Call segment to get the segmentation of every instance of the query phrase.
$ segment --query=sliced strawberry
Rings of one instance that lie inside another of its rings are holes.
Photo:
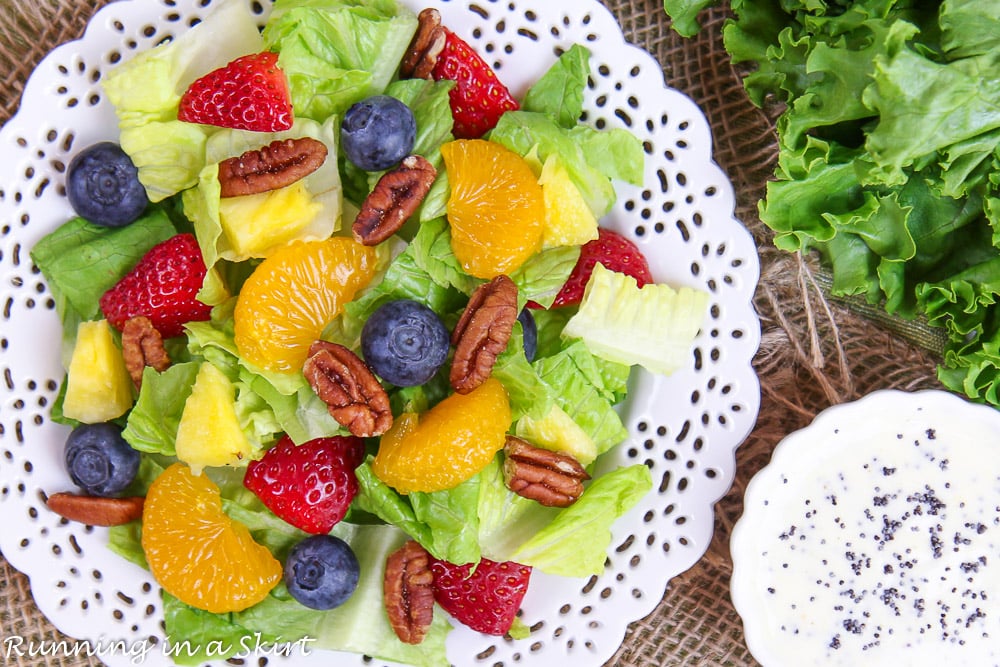
[[[453,135],[460,139],[477,139],[494,127],[504,111],[519,109],[519,105],[493,70],[466,41],[446,29],[446,42],[431,73],[434,80],[451,80],[456,84],[450,92],[450,104],[454,119]]]
[[[265,132],[275,132],[289,129],[293,122],[293,112],[286,75],[277,65],[277,53],[265,52],[241,57],[220,68],[209,73],[192,83],[182,97],[177,118],[182,121],[228,128]]]
[[[338,436],[319,438],[296,445],[286,435],[260,459],[249,463],[244,478],[244,486],[255,494],[275,515],[309,534],[327,534],[345,515],[359,488],[354,470],[364,458],[364,444],[361,439],[351,436]]]
[[[147,252],[130,272],[100,298],[99,305],[106,319],[120,331],[130,318],[142,315],[149,319],[162,337],[167,338],[182,335],[185,322],[209,320],[212,307],[197,300],[197,294],[201,288],[206,274],[206,267],[196,239],[192,234],[179,234],[156,245]]]
[[[609,270],[627,274],[635,278],[639,287],[653,282],[648,263],[638,246],[624,236],[608,229],[600,228],[598,238],[584,244],[581,248],[581,253],[573,270],[553,302],[552,307],[556,307],[579,304],[595,265],[599,263]]]
[[[501,637],[510,630],[528,588],[532,567],[510,562],[497,562],[484,558],[477,564],[457,565],[431,557],[431,565],[435,601],[458,621],[476,631]]]

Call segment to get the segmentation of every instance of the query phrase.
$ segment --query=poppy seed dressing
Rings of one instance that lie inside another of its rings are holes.
[[[959,658],[963,664],[1000,665],[1000,571],[1000,458],[991,450],[1000,444],[995,425],[964,424],[958,429],[911,421],[905,428],[842,423],[812,439],[793,443],[816,453],[811,457],[800,457],[770,481],[754,524],[752,570],[754,603],[765,607],[769,645],[784,657],[768,664],[866,665],[875,663],[921,665]],[[884,420],[885,414],[872,416],[873,422]]]

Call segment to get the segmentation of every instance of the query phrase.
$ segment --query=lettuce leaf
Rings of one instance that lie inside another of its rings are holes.
[[[263,32],[264,48],[279,53],[278,63],[288,78],[295,115],[323,122],[333,115],[342,113],[354,103],[374,94],[382,93],[392,78],[417,26],[416,15],[394,0],[277,0]]]
[[[403,496],[377,478],[371,467],[371,457],[355,470],[359,483],[359,494],[356,499],[355,506],[404,531],[437,558],[458,564],[477,562],[481,556],[478,538],[478,518],[476,511],[480,490],[480,476],[475,476],[452,489],[430,493],[413,493]]]
[[[611,178],[619,178],[633,184],[641,183],[645,155],[641,143],[628,131],[616,129],[600,131],[581,125],[567,130],[545,113],[525,111],[512,111],[504,114],[490,134],[490,139],[524,157],[535,150],[538,160],[543,163],[549,155],[557,154],[572,180],[597,218],[604,216],[610,209],[617,197]]]
[[[547,383],[543,381],[535,367],[526,359],[523,346],[523,330],[519,321],[515,326],[505,351],[499,355],[493,368],[492,375],[501,381],[507,391],[512,415],[512,422],[516,422],[526,414],[539,420],[547,413],[556,400],[557,392]]]
[[[699,12],[715,3],[715,0],[664,0],[664,8],[672,22],[670,27],[683,37],[691,37],[697,34],[701,27],[697,19]]]
[[[136,404],[129,414],[126,427],[122,434],[132,447],[138,451],[172,456],[176,455],[175,444],[178,427],[185,403],[191,392],[201,362],[192,361],[184,363],[174,363],[161,374],[148,367],[143,374],[143,381]]]
[[[539,377],[555,394],[555,401],[590,437],[596,445],[598,454],[604,453],[624,440],[628,433],[614,407],[624,397],[630,372],[629,366],[599,359],[592,354],[583,341],[576,341],[554,355],[537,360],[533,365]],[[547,409],[540,416],[545,417]]]
[[[904,45],[917,28],[904,22],[896,22],[887,37],[898,45],[888,55],[877,57],[874,84],[865,88],[863,101],[878,114],[879,122],[866,137],[865,147],[877,166],[868,175],[879,183],[896,186],[906,180],[905,167],[918,166],[935,154],[951,145],[997,129],[1000,125],[1000,83],[982,75],[997,65],[997,53],[939,63]]]
[[[511,278],[518,287],[519,303],[523,304],[531,301],[545,308],[550,307],[575,266],[581,251],[580,246],[568,245],[546,249],[533,255],[512,273]]]
[[[833,295],[858,295],[905,319],[924,316],[931,325],[942,327],[948,337],[938,375],[943,384],[976,400],[998,405],[997,345],[1000,329],[996,259],[1000,249],[1000,88],[992,74],[1000,60],[1000,6],[971,0],[913,3],[900,0],[864,0],[836,3],[733,0],[733,18],[724,26],[724,43],[734,62],[747,66],[744,84],[751,99],[762,107],[771,97],[787,104],[778,121],[779,161],[760,207],[760,219],[775,231],[774,244],[787,251],[817,251],[833,275]]]
[[[562,335],[581,339],[594,354],[608,361],[626,365],[639,364],[651,372],[669,375],[686,364],[691,356],[692,344],[706,317],[709,298],[708,292],[687,287],[674,288],[665,284],[652,284],[639,288],[634,277],[607,269],[601,264],[597,264],[587,284],[577,313],[567,323]]]
[[[60,303],[86,321],[101,317],[99,298],[126,274],[148,250],[158,243],[175,235],[177,230],[164,210],[159,207],[153,207],[133,224],[123,227],[111,228],[94,225],[82,218],[74,218],[60,226],[37,242],[30,252],[32,260],[45,277],[51,291],[61,297]]]
[[[610,530],[614,521],[631,509],[653,487],[649,469],[641,463],[605,473],[596,478],[574,504],[560,512],[551,523],[519,546],[511,556],[511,560],[535,567],[547,573],[571,577],[598,575],[603,572],[612,536]]]
[[[540,505],[509,490],[506,486],[500,459],[496,458],[480,472],[480,494],[477,507],[478,521],[478,538],[483,556],[499,562],[510,560],[517,548],[552,522],[560,510]]]
[[[526,93],[520,107],[527,111],[545,113],[554,119],[558,125],[568,129],[573,128],[580,120],[583,110],[583,99],[590,71],[590,51],[582,45],[574,44],[559,57],[554,65],[534,83]]]
[[[577,502],[565,509],[548,508],[518,496],[504,486],[501,465],[495,462],[481,472],[482,480],[479,507],[480,528],[479,537],[484,556],[497,560],[510,560],[532,566],[550,574],[573,577],[597,575],[603,571],[611,538],[610,528],[616,520],[635,505],[653,487],[650,472],[644,465],[629,466],[604,473],[591,482]]]

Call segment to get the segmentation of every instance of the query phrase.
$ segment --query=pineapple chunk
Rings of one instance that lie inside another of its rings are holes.
[[[105,320],[80,322],[77,331],[76,342],[69,365],[67,382],[63,405],[63,413],[65,417],[89,424],[109,421],[122,415],[133,405],[133,385],[121,352],[115,341],[110,324]]]
[[[316,218],[323,206],[313,199],[302,180],[286,187],[263,193],[237,197],[223,198],[220,203],[220,219],[222,227],[235,253],[245,257],[263,257],[272,248],[286,243],[298,237]]]
[[[191,394],[186,401],[179,423],[175,445],[177,457],[188,464],[197,474],[205,466],[233,466],[247,463],[252,459],[256,449],[242,430],[235,406],[235,387],[225,374],[208,361],[200,366]]]
[[[538,181],[542,188],[545,211],[545,224],[543,234],[543,248],[571,245],[581,245],[598,237],[598,221],[569,175],[559,158],[555,155],[550,155],[543,164]]]
[[[597,456],[596,443],[566,412],[554,404],[550,411],[541,419],[535,420],[526,415],[519,419],[515,428],[515,434],[542,448],[571,455],[583,466],[589,465]]]

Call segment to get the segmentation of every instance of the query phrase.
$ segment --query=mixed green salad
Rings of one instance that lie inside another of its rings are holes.
[[[481,280],[465,274],[451,249],[446,211],[449,189],[439,146],[453,139],[448,81],[399,80],[395,73],[417,26],[416,14],[392,0],[278,0],[262,32],[244,2],[223,2],[192,29],[117,66],[101,83],[119,118],[118,139],[137,167],[152,204],[141,219],[124,228],[97,227],[80,218],[72,219],[39,242],[31,253],[51,288],[64,329],[64,359],[71,357],[80,323],[102,318],[98,300],[154,245],[181,232],[194,232],[209,272],[198,298],[214,307],[209,321],[187,323],[184,335],[165,341],[173,364],[162,373],[147,369],[133,406],[117,420],[129,445],[144,454],[131,493],[139,495],[175,460],[177,428],[201,366],[210,362],[235,386],[235,409],[247,440],[261,454],[286,434],[296,443],[346,432],[300,374],[270,372],[242,359],[234,341],[233,308],[241,285],[261,262],[257,238],[235,243],[220,214],[218,162],[278,139],[309,136],[325,143],[332,158],[304,181],[309,198],[324,213],[283,242],[350,234],[350,221],[378,177],[352,166],[337,150],[341,115],[355,102],[380,92],[404,101],[413,111],[418,128],[414,150],[439,167],[439,177],[417,213],[391,241],[379,245],[377,277],[328,326],[322,337],[356,350],[366,318],[387,300],[419,299],[452,326]],[[652,488],[647,466],[589,466],[595,476],[577,502],[566,509],[544,507],[506,489],[499,457],[468,481],[442,492],[401,494],[376,478],[369,459],[356,470],[360,490],[346,518],[331,531],[349,543],[362,565],[361,581],[348,603],[326,612],[299,605],[279,583],[265,600],[244,611],[213,615],[163,593],[163,610],[168,640],[195,648],[173,656],[181,663],[207,659],[205,647],[223,642],[237,652],[248,635],[279,643],[310,636],[311,648],[347,651],[415,665],[446,665],[445,639],[452,626],[439,608],[427,638],[418,647],[400,643],[384,616],[381,570],[387,556],[409,538],[417,541],[435,557],[455,563],[475,563],[482,557],[525,564],[548,574],[585,578],[602,572],[614,522]],[[666,374],[685,362],[705,312],[706,296],[695,290],[637,291],[611,276],[594,281],[582,306],[548,309],[580,256],[579,244],[545,248],[511,275],[519,290],[519,306],[532,300],[539,338],[533,361],[525,357],[520,324],[492,370],[509,394],[514,432],[550,430],[553,439],[577,439],[599,457],[629,437],[615,406],[625,400],[634,364]],[[574,45],[523,97],[522,109],[505,114],[488,138],[525,157],[558,160],[597,219],[609,212],[615,201],[614,181],[642,182],[644,151],[640,142],[623,130],[598,131],[579,123],[590,67],[588,50]],[[245,54],[274,50],[288,78],[296,119],[291,130],[270,136],[178,121],[178,97],[190,81]],[[220,486],[224,511],[281,559],[305,534],[272,514],[243,484],[240,467],[206,467],[205,472]],[[389,388],[394,413],[425,411],[449,393],[446,372],[417,387]],[[110,549],[145,568],[139,521],[110,529]],[[52,410],[56,420],[75,425],[62,411],[61,397]],[[527,636],[527,627],[514,625],[511,636]]]
[[[1000,406],[1000,177],[1000,90],[995,73],[1000,56],[1000,3],[995,0],[953,0],[921,2],[909,0],[768,0],[764,2],[733,1],[729,4],[734,15],[723,27],[724,43],[734,62],[753,66],[743,80],[752,101],[760,106],[770,97],[787,105],[777,124],[780,154],[775,176],[760,204],[760,219],[775,231],[775,245],[789,251],[817,250],[832,271],[834,295],[861,295],[889,313],[910,319],[921,316],[948,334],[939,376],[944,386],[982,402]],[[697,14],[715,2],[664,0],[677,32],[690,36],[698,31]]]

